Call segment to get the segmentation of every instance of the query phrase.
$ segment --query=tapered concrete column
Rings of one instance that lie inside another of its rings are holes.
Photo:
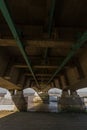
[[[79,62],[83,72],[84,76],[87,77],[87,49],[83,50],[83,54],[82,52],[81,55],[79,57]]]
[[[75,110],[85,110],[85,106],[83,98],[80,97],[75,90],[70,90],[70,98],[71,104],[70,102],[70,107]]]
[[[66,100],[70,97],[69,96],[68,90],[63,90],[62,93],[61,97],[59,101],[59,105],[61,110],[67,110],[68,106],[68,101]]]
[[[70,90],[70,95],[74,97],[79,97],[79,96],[75,90]]]
[[[85,110],[85,106],[83,101],[79,96],[76,91],[73,91],[71,90],[70,96],[68,92],[69,91],[64,91],[63,90],[62,95],[60,99],[60,103],[59,101],[61,108],[61,110],[70,111],[81,111]]]
[[[79,80],[79,75],[76,67],[72,67],[74,68],[68,68],[66,74],[67,72],[67,76],[69,83],[69,85],[72,85],[78,82]]]
[[[15,95],[15,90],[9,90],[12,96]]]
[[[69,97],[69,93],[68,90],[63,90],[62,93],[61,97],[63,98],[68,97]]]
[[[23,95],[23,91],[17,91],[15,96],[14,94],[12,97],[18,111],[26,111],[27,109],[27,104]]]
[[[44,103],[49,103],[49,97],[48,92],[43,92],[45,93],[39,94],[39,95],[43,102]]]

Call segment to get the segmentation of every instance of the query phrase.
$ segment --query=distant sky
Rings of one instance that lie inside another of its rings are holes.
[[[27,93],[31,92],[29,93],[35,93],[36,91],[35,90],[31,88],[28,88],[26,89],[22,92]],[[87,88],[85,88],[77,90],[78,94],[80,93],[84,93],[83,92],[87,95]],[[57,92],[61,93],[62,91],[60,89],[54,88],[56,89],[51,89],[47,92],[55,92],[53,93]],[[7,91],[8,90],[0,87],[0,93],[6,93]]]
[[[7,91],[8,90],[0,87],[0,93],[6,93]]]
[[[87,88],[85,88],[77,90],[77,92],[87,92]]]
[[[53,88],[48,91],[49,95],[51,93],[60,93],[61,95],[62,91],[62,90],[57,88]]]

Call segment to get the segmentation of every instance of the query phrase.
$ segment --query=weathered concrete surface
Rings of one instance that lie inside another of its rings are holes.
[[[17,111],[27,111],[27,104],[23,95],[22,91],[18,91],[20,92],[17,92],[17,94],[12,96],[12,100],[14,101]]]
[[[76,111],[85,111],[85,107],[84,103],[80,97],[75,97],[77,98],[71,97],[67,97],[65,98],[61,98],[60,101],[61,110],[68,111],[73,111],[71,112]]]
[[[76,91],[72,91],[70,96],[68,92],[69,91],[63,91],[62,94],[61,99],[60,97],[59,103],[61,107],[61,110],[68,111],[85,111],[85,106],[84,102],[80,96],[79,98],[79,94],[78,96]]]
[[[28,113],[24,112],[26,113],[20,112],[22,113],[16,113],[9,116],[5,117],[1,119],[0,120],[0,130],[54,130],[52,129],[57,130],[87,130],[87,114],[77,113],[64,113],[60,114],[50,113]]]

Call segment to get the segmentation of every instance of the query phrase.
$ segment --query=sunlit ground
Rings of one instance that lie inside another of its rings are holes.
[[[4,111],[0,111],[0,118],[2,118],[10,115],[16,112]]]

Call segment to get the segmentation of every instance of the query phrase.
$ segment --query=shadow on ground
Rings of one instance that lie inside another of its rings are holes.
[[[39,112],[41,113],[33,112],[34,113],[26,112],[19,112],[12,114],[6,117],[0,119],[0,130],[54,130],[52,129],[57,130],[87,130],[87,114],[85,113],[59,113],[61,114],[57,113],[47,113]]]

